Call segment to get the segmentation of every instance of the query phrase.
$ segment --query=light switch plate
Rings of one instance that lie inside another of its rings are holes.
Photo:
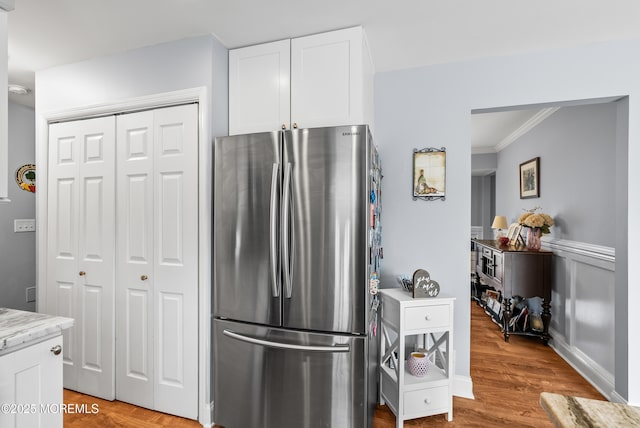
[[[36,230],[35,223],[35,219],[14,219],[14,232],[18,233],[19,232],[33,232]]]

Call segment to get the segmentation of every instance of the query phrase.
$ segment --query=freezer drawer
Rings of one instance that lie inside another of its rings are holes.
[[[251,325],[216,319],[214,323],[214,422],[226,428],[265,428],[366,427],[368,423],[367,388],[365,349],[366,339],[362,337],[329,335],[291,331],[282,329]]]

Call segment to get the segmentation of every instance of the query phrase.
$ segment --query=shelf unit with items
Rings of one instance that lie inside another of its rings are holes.
[[[426,298],[413,298],[410,292],[400,289],[382,289],[380,293],[382,310],[381,315],[380,364],[380,405],[386,404],[396,416],[396,428],[402,428],[404,420],[446,413],[448,422],[453,419],[452,396],[453,362],[453,314],[455,298],[446,297]],[[408,357],[415,351],[424,354],[428,360],[427,373],[423,376],[416,376],[409,370]]]

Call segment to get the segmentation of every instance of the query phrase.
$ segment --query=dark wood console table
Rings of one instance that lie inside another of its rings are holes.
[[[482,279],[491,288],[499,292],[502,305],[501,326],[506,342],[511,334],[517,334],[541,337],[546,345],[549,339],[549,326],[551,318],[550,308],[552,284],[552,252],[544,250],[532,251],[523,246],[503,246],[493,240],[475,240],[471,241],[475,249],[475,268],[477,277]],[[511,317],[513,313],[512,300],[514,296],[519,296],[524,298],[539,297],[543,298],[541,315],[543,326],[543,331],[534,331],[530,329],[519,331],[509,327]]]

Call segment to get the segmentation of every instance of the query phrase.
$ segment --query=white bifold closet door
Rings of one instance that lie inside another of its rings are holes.
[[[198,287],[198,106],[191,104],[120,115],[117,119],[117,192],[116,237],[117,241],[116,280],[116,399],[168,413],[196,419],[198,415]]]
[[[48,189],[47,252],[47,267],[45,311],[52,314],[75,318],[74,326],[63,332],[64,387],[110,400],[114,399],[114,322],[115,194],[115,117],[111,116],[49,125]]]

